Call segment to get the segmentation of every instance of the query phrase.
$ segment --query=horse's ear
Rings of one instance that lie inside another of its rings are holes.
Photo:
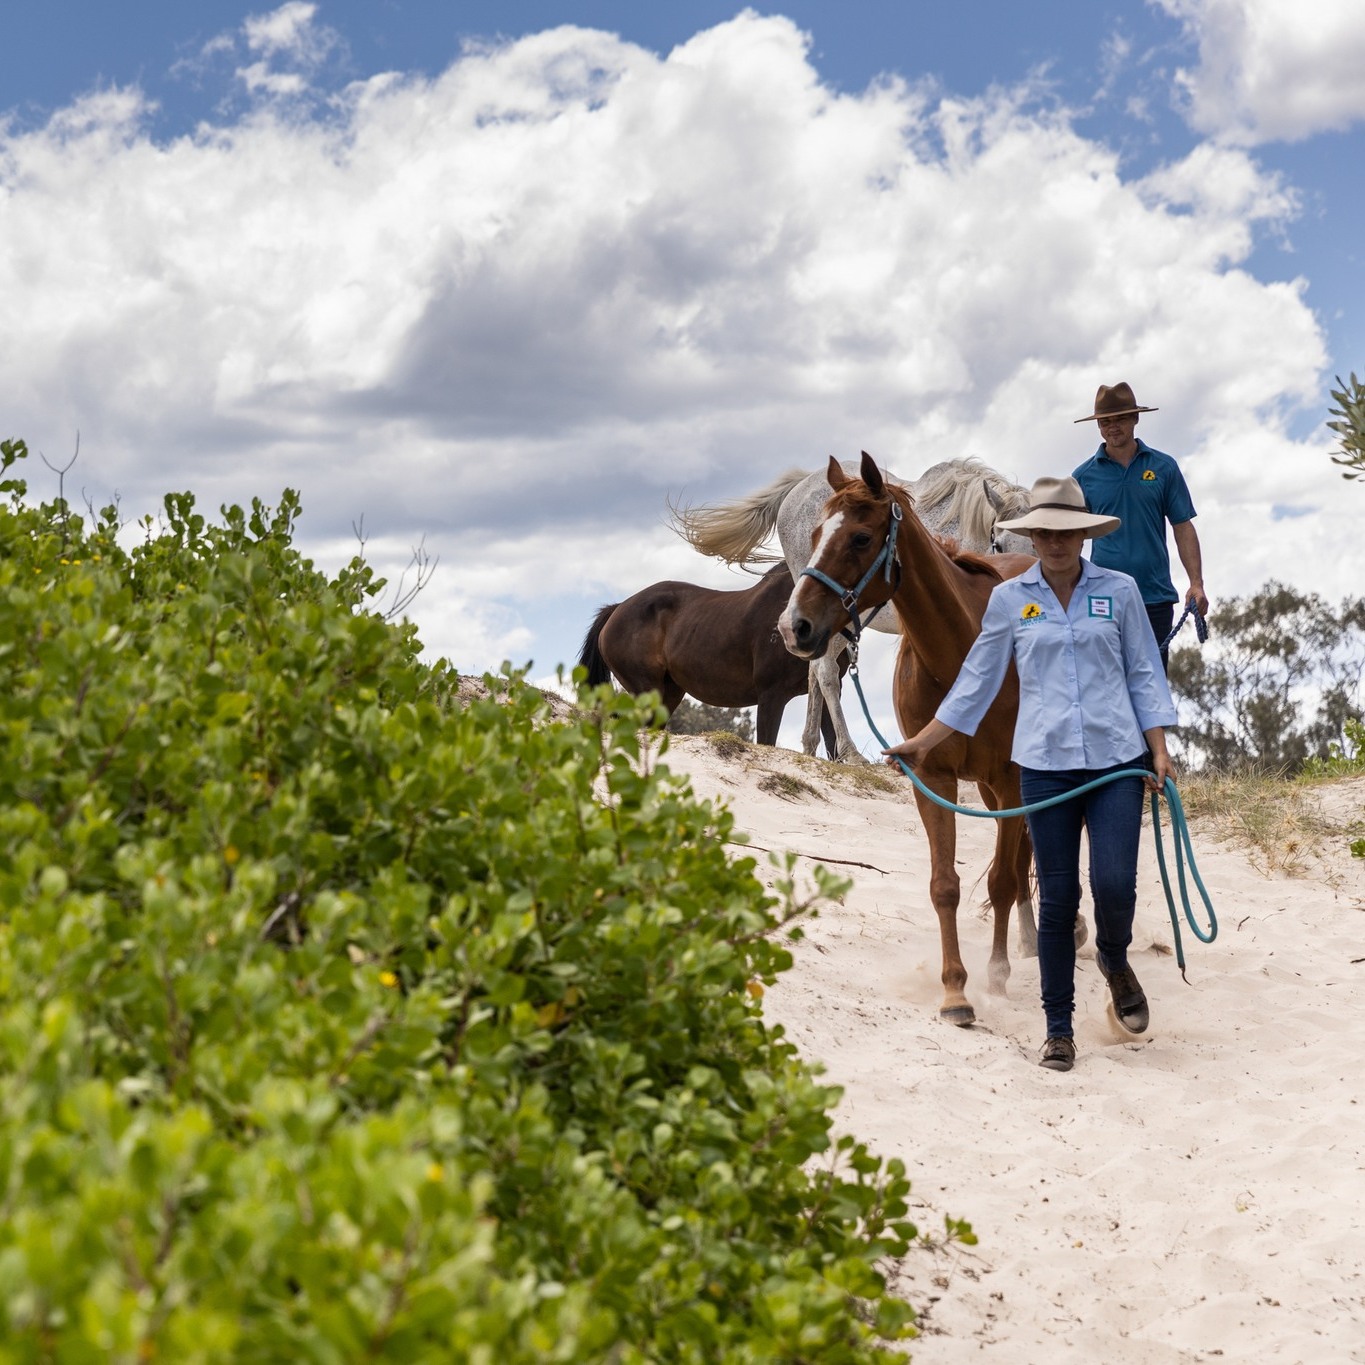
[[[861,472],[863,481],[875,497],[880,497],[884,495],[885,489],[881,473],[875,461],[867,452],[863,451],[861,455]]]
[[[829,484],[834,491],[839,491],[850,481],[836,457],[830,455],[827,476]]]

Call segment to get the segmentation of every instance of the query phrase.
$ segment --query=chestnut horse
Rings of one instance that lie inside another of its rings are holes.
[[[902,734],[913,735],[932,717],[952,684],[978,632],[988,597],[996,584],[1023,571],[1035,560],[1023,554],[976,555],[936,539],[920,522],[907,489],[885,481],[875,462],[864,452],[860,479],[846,474],[835,459],[829,462],[828,480],[833,492],[813,533],[810,563],[794,588],[778,626],[789,649],[807,660],[821,657],[844,626],[889,599],[900,618],[902,633],[893,686],[893,699]],[[1000,692],[974,736],[955,735],[935,748],[917,773],[930,790],[955,803],[962,778],[975,782],[989,810],[1013,809],[1021,804],[1019,769],[1010,759],[1018,702],[1018,679],[1012,664]],[[931,850],[930,894],[940,925],[944,995],[940,1017],[959,1026],[973,1024],[976,1015],[964,992],[967,976],[960,952],[956,920],[961,882],[955,867],[955,816],[916,791],[916,801]],[[1007,937],[1011,906],[1020,898],[1021,938],[1036,943],[1031,902],[1026,903],[1031,851],[1023,816],[997,820],[995,852],[986,881],[995,919],[987,982],[992,993],[1004,994],[1009,972]]]
[[[637,695],[656,690],[671,715],[688,694],[704,704],[719,707],[757,707],[755,731],[758,744],[775,745],[786,702],[807,692],[809,667],[787,650],[777,634],[776,622],[792,590],[792,578],[786,564],[776,565],[752,587],[736,590],[715,590],[683,582],[667,581],[653,584],[620,603],[601,607],[586,635],[578,662],[587,671],[589,684],[600,685],[614,677],[627,692]],[[835,736],[827,717],[822,726],[830,753],[834,754]]]

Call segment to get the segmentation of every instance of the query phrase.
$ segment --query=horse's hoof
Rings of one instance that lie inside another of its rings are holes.
[[[1077,914],[1074,924],[1074,942],[1077,949],[1082,948],[1088,939],[1088,925],[1083,915]]]
[[[977,1021],[973,1008],[968,1004],[953,1006],[944,1006],[940,1011],[940,1017],[945,1022],[960,1027],[969,1027]]]

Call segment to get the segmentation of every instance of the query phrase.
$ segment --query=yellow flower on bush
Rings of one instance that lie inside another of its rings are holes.
[[[399,984],[399,979],[395,973],[386,969],[379,974],[379,979],[382,985],[391,989],[396,988]]]

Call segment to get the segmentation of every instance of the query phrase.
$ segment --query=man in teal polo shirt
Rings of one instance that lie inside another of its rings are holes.
[[[1140,414],[1159,409],[1139,406],[1128,383],[1098,387],[1094,413],[1075,421],[1096,421],[1102,441],[1096,453],[1073,471],[1093,514],[1120,517],[1121,525],[1114,533],[1092,543],[1091,560],[1099,566],[1124,571],[1136,580],[1155,636],[1160,646],[1172,629],[1175,604],[1180,600],[1171,578],[1165,527],[1169,521],[1177,550],[1190,585],[1185,598],[1204,617],[1210,607],[1203,587],[1201,548],[1193,523],[1196,513],[1182,474],[1174,458],[1150,447],[1134,435]],[[1160,650],[1163,666],[1168,666],[1168,649],[1163,645]]]

